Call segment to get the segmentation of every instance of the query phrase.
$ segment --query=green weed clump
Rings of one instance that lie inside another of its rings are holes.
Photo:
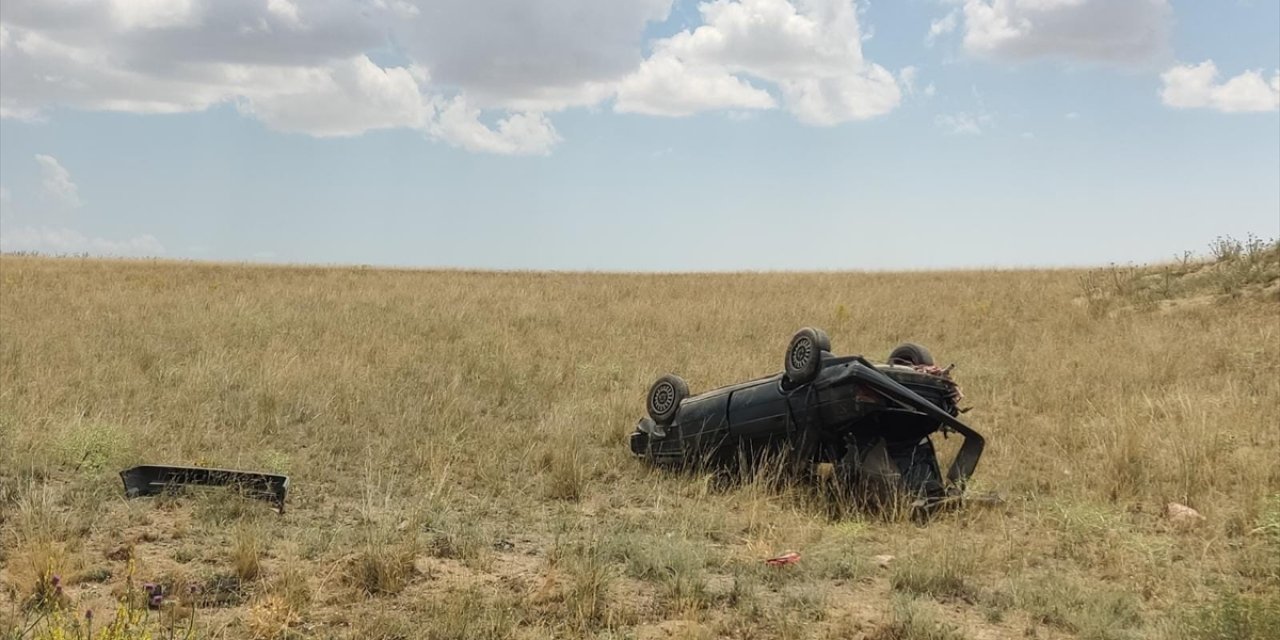
[[[1182,638],[1188,640],[1272,640],[1280,635],[1280,593],[1261,597],[1236,594],[1223,594],[1214,601],[1184,616],[1167,634],[1170,638]]]

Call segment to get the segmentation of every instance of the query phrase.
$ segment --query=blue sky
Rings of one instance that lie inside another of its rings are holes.
[[[1223,235],[1280,237],[1280,3],[1137,0],[968,0],[962,1],[722,0],[718,2],[450,0],[175,0],[60,3],[8,0],[0,8],[0,243],[4,249],[223,260],[526,269],[652,270],[891,269],[1081,265],[1166,259]]]

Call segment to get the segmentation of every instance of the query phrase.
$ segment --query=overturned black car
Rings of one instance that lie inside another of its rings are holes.
[[[647,400],[648,416],[641,419],[629,442],[633,454],[662,466],[733,469],[767,460],[785,460],[788,467],[809,474],[825,463],[837,482],[879,502],[887,498],[908,498],[917,507],[930,507],[955,500],[973,472],[984,448],[984,438],[958,419],[961,394],[948,369],[937,368],[928,350],[908,342],[893,350],[887,364],[874,364],[860,356],[833,356],[829,338],[819,329],[803,328],[794,335],[785,354],[785,372],[689,397],[687,384],[676,375],[664,375],[651,386]],[[957,432],[964,440],[945,477],[941,474],[931,434]]]

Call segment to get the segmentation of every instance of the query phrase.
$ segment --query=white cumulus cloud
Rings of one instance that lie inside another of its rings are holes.
[[[953,9],[941,18],[937,19],[931,21],[930,26],[925,38],[926,45],[931,46],[938,38],[955,30],[958,24],[959,9]]]
[[[1172,10],[1168,0],[965,0],[963,7],[964,27],[964,47],[968,52],[989,57],[1018,60],[1045,57],[1123,64],[1134,64],[1151,60],[1168,52]]]
[[[666,116],[687,116],[703,111],[719,109],[769,109],[777,106],[774,98],[765,90],[758,88],[718,67],[688,64],[673,55],[664,53],[656,55],[645,61],[637,72],[624,79],[619,88],[614,110],[619,112]]]
[[[42,119],[52,107],[143,113],[190,113],[226,103],[275,130],[318,136],[350,136],[377,129],[406,128],[469,149],[499,153],[542,153],[559,140],[543,112],[602,101],[613,95],[613,82],[639,64],[641,35],[646,19],[664,17],[668,0],[624,0],[606,5],[589,0],[576,0],[577,9],[507,0],[486,3],[384,0],[80,0],[74,3],[6,0],[0,13],[0,118]],[[459,38],[456,47],[437,49],[420,42],[438,30],[442,10],[458,19],[450,28],[484,30],[484,16],[494,16],[517,39]],[[460,134],[457,112],[438,112],[436,107],[455,99],[483,112],[499,124],[487,128],[476,118]],[[547,32],[516,34],[524,12],[527,25]],[[400,43],[392,54],[377,58],[370,52],[387,50],[389,39]],[[589,14],[594,22],[573,22],[576,13]],[[607,46],[615,46],[612,58],[602,55]]]
[[[978,135],[993,124],[994,120],[988,113],[977,113],[959,112],[952,114],[940,114],[935,117],[935,125],[947,133],[955,135]]]
[[[497,122],[493,129],[480,122],[480,110],[468,105],[463,97],[456,97],[441,105],[439,115],[431,125],[431,133],[452,145],[470,150],[512,155],[546,155],[561,139],[547,118],[539,113],[517,113],[509,115]]]
[[[510,0],[4,0],[0,12],[0,117],[33,120],[51,117],[56,108],[152,114],[193,112],[226,105],[274,130],[322,137],[352,136],[379,129],[407,129],[467,150],[511,154],[545,154],[561,142],[552,122],[556,111],[611,103],[617,111],[679,117],[709,110],[739,113],[781,107],[805,123],[825,125],[877,116],[895,109],[912,72],[893,73],[863,58],[861,43],[865,36],[854,0],[708,0],[699,5],[701,23],[672,36],[645,43],[646,26],[667,20],[673,0],[557,0],[551,3]]]
[[[0,237],[0,251],[10,252],[25,251],[56,255],[65,254],[88,254],[102,256],[135,257],[165,255],[165,248],[154,236],[146,234],[119,240],[86,235],[73,229],[62,227],[32,226],[27,225],[4,230]]]
[[[820,126],[883,115],[897,107],[902,94],[892,74],[881,66],[865,60],[861,48],[862,35],[855,6],[851,0],[811,0],[792,3],[786,0],[716,0],[698,5],[703,25],[654,42],[652,55],[632,75],[622,81],[615,106],[618,111],[678,116],[713,109],[768,109],[776,104],[775,97],[761,83],[769,84],[781,98],[781,106],[803,122]]]
[[[255,71],[259,75],[276,75],[275,83],[260,77],[251,91],[247,91],[238,106],[241,112],[253,115],[272,128],[281,131],[305,133],[320,137],[356,135],[368,130],[399,127],[422,128],[433,113],[421,92],[413,69],[403,67],[381,68],[362,55],[317,68],[280,68]]]
[[[898,81],[904,91],[908,94],[915,94],[916,82],[918,75],[918,69],[913,66],[908,66],[898,70]]]
[[[35,159],[40,168],[41,186],[46,197],[57,205],[69,208],[79,208],[82,204],[77,185],[72,181],[70,173],[57,159],[50,155],[36,154]]]
[[[1211,59],[1196,65],[1178,65],[1164,72],[1161,76],[1163,86],[1160,94],[1163,104],[1176,108],[1207,108],[1229,113],[1274,111],[1280,108],[1280,70],[1274,71],[1269,81],[1260,70],[1248,70],[1224,81],[1219,81],[1219,70]]]
[[[362,131],[413,120],[404,116],[406,68],[377,69],[363,53],[377,46],[385,36],[379,22],[385,12],[335,0],[316,0],[304,6],[285,0],[266,2],[243,0],[84,0],[74,3],[9,0],[4,5],[0,43],[0,70],[5,80],[0,100],[6,114],[31,115],[53,106],[138,113],[171,113],[197,111],[222,103],[251,102],[269,125],[289,123],[290,129],[326,135]],[[413,96],[420,108],[423,101],[413,83]]]

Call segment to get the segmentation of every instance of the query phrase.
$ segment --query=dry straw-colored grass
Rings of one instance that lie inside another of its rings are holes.
[[[505,637],[978,638],[1065,637],[1109,638],[1275,637],[1280,612],[1280,309],[1271,295],[1197,294],[1182,305],[1172,284],[1160,300],[1127,298],[1125,274],[1105,278],[1072,271],[674,275],[618,275],[444,272],[49,259],[9,256],[0,267],[0,628],[29,621],[38,572],[57,567],[72,608],[111,611],[132,561],[141,581],[193,581],[201,586],[200,637],[493,638]],[[839,350],[881,358],[900,340],[920,341],[955,370],[972,407],[969,421],[990,438],[976,484],[1006,494],[1006,507],[947,515],[923,527],[830,510],[814,492],[760,480],[724,487],[706,477],[665,474],[630,459],[624,446],[651,379],[668,370],[682,374],[697,391],[776,371],[789,334],[804,324],[824,327]],[[122,499],[115,471],[143,461],[265,469],[292,476],[288,513],[214,490],[134,502]],[[1176,527],[1163,514],[1170,501],[1188,504],[1206,516],[1197,526]],[[803,554],[800,564],[775,570],[759,560],[790,549]],[[897,556],[886,570],[868,560],[880,553]],[[1249,270],[1247,286],[1270,292]]]

